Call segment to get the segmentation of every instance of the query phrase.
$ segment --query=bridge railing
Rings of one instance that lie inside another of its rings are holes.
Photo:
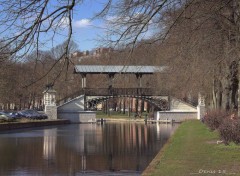
[[[99,89],[93,88],[94,89],[89,88],[84,90],[85,94],[85,95],[90,96],[112,96],[125,95],[142,96],[146,96],[159,95],[154,89],[148,88],[108,88],[97,88]]]

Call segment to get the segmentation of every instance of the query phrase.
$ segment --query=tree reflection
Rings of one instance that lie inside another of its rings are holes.
[[[155,124],[127,123],[107,123],[102,125],[94,124],[77,124],[64,126],[60,126],[56,128],[50,128],[17,133],[5,134],[0,134],[0,154],[1,158],[0,163],[0,175],[16,175],[21,172],[27,173],[31,175],[71,175],[93,171],[100,172],[113,172],[125,170],[132,171],[143,171],[164,144],[177,126],[162,124],[163,125]]]

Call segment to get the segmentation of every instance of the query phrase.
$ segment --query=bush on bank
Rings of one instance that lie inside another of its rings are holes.
[[[228,112],[221,110],[214,110],[207,112],[207,113],[204,118],[204,121],[211,130],[213,131],[219,128],[222,123],[223,123],[224,119],[226,119],[230,114]]]
[[[212,110],[207,113],[204,118],[204,122],[210,129],[211,130],[216,130],[218,131],[221,138],[226,145],[230,143],[230,142],[234,142],[236,144],[240,144],[240,118],[235,115],[237,114],[229,112],[228,112],[221,110]]]
[[[240,120],[237,120],[225,119],[222,124],[219,128],[218,130],[219,130],[220,135],[223,140],[225,144],[229,144],[230,142],[234,142],[236,144],[240,144]]]

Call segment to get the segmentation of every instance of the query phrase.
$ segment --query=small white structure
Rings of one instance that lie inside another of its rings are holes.
[[[178,122],[190,119],[197,119],[197,113],[198,115],[197,108],[192,105],[175,98],[172,97],[170,101],[170,110],[168,111],[159,111],[155,112],[155,116],[154,114],[156,120],[173,120]]]
[[[84,95],[81,95],[57,107],[57,110],[59,119],[67,119],[71,121],[73,123],[84,123],[95,122],[96,120],[96,112],[92,111],[85,111],[84,109],[84,105],[85,99]]]
[[[56,98],[56,91],[51,88],[53,87],[49,87],[43,92],[44,96],[44,107],[45,105],[44,112],[48,115],[48,119],[57,119],[57,113]]]
[[[200,94],[199,95],[198,100],[198,104],[197,108],[198,112],[198,117],[197,117],[199,120],[202,119],[206,112],[205,103],[205,97]]]

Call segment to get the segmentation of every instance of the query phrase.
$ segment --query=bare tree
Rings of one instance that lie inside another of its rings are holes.
[[[145,0],[139,1],[125,0],[123,1],[118,1],[112,5],[107,15],[106,22],[111,26],[107,28],[107,36],[106,38],[110,45],[127,46],[134,48],[136,44],[143,39],[153,38],[153,40],[147,40],[151,43],[164,40],[171,29],[175,24],[179,17],[181,17],[184,12],[188,7],[194,0],[183,0]],[[170,12],[176,13],[177,15],[173,22],[169,25],[165,25],[165,23],[168,19],[167,20],[165,14]],[[180,8],[185,5],[185,8]]]
[[[221,107],[227,109],[234,109],[237,105],[238,75],[239,49],[239,2],[236,0],[219,0],[215,1],[207,0],[194,0],[176,1],[178,0],[166,1],[157,0],[127,1],[118,1],[111,9],[108,17],[110,28],[108,28],[108,39],[116,45],[125,45],[133,48],[137,46],[142,39],[148,38],[145,43],[164,42],[164,48],[171,48],[171,50],[167,49],[170,54],[167,54],[169,59],[166,64],[171,65],[172,76],[170,80],[177,82],[176,86],[170,86],[175,88],[175,92],[179,90],[185,94],[196,94],[200,91],[204,91],[208,94],[212,94],[213,103],[215,107]]]
[[[237,94],[239,79],[238,77],[239,73],[238,69],[240,57],[239,40],[240,33],[239,18],[239,1],[234,0],[130,0],[116,1],[106,0],[103,8],[96,17],[105,17],[109,26],[105,39],[111,45],[119,47],[125,46],[127,51],[131,52],[131,61],[126,60],[115,62],[110,55],[107,59],[101,62],[103,63],[150,64],[157,65],[166,64],[170,66],[172,71],[169,75],[170,80],[179,84],[169,84],[170,89],[176,92],[180,89],[179,94],[192,94],[196,95],[198,91],[205,91],[213,101],[215,107],[223,107],[229,109],[237,108]],[[69,54],[71,50],[72,22],[74,9],[84,1],[82,0],[57,1],[51,0],[37,0],[29,1],[25,0],[11,1],[2,0],[0,3],[1,44],[0,49],[1,54],[0,61],[8,60],[11,57],[19,58],[34,51],[35,65],[44,63],[41,58],[43,53],[39,50],[49,41],[53,43],[53,40],[56,35],[65,34],[64,45],[56,47],[52,50],[55,58],[51,61],[51,66],[46,66],[47,70],[43,69],[43,74],[35,67],[35,80],[29,83],[34,83],[50,73],[56,77],[60,77],[60,73],[69,68],[70,59]],[[155,43],[150,47],[140,45],[144,43]],[[151,53],[151,59],[147,60],[140,58],[141,56],[148,57]],[[123,52],[116,57],[124,56]],[[45,41],[40,39],[46,37]],[[134,47],[136,52],[132,52]],[[199,78],[198,82],[195,78]],[[163,83],[159,80],[159,84]]]
[[[167,40],[178,45],[175,49],[175,59],[171,59],[170,61],[178,65],[174,70],[181,74],[181,69],[185,75],[185,79],[182,73],[181,78],[187,81],[180,81],[180,83],[185,82],[185,89],[188,93],[192,90],[205,91],[205,92],[211,100],[213,107],[220,108],[224,108],[228,110],[236,109],[237,105],[238,76],[239,48],[239,43],[238,39],[239,34],[237,21],[238,17],[236,13],[239,7],[236,3],[238,1],[223,1],[201,1],[197,4],[193,4],[185,11],[183,16],[179,18],[179,22],[176,22],[169,35]],[[197,77],[197,81],[193,79]]]
[[[40,40],[43,36],[45,37],[49,34],[51,34],[51,41],[56,34],[64,28],[68,28],[68,33],[66,37],[69,44],[70,38],[72,34],[72,13],[74,6],[80,2],[75,0],[63,1],[58,1],[58,2],[50,0],[35,0],[31,1],[19,0],[14,2],[10,1],[2,0],[0,3],[1,8],[0,12],[1,18],[0,23],[2,27],[0,33],[2,37],[2,41],[5,45],[1,47],[1,52],[7,47],[11,47],[11,54],[17,53],[17,56],[22,56],[32,50],[37,50],[45,44],[49,40]],[[68,45],[66,45],[66,55],[68,50]]]

